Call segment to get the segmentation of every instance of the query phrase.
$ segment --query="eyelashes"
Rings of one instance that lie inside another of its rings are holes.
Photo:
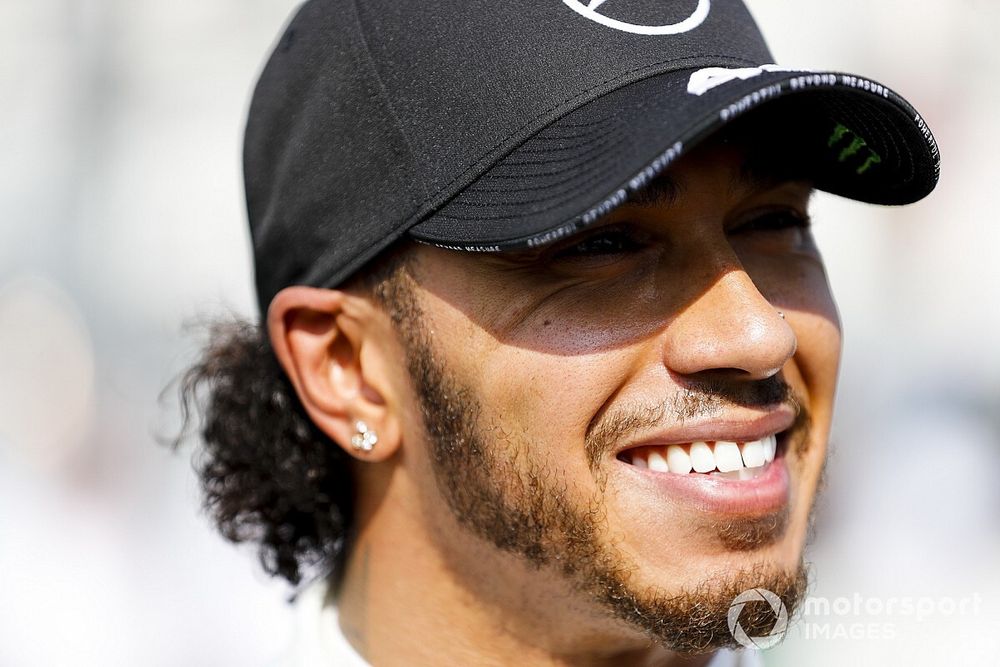
[[[583,232],[581,236],[554,247],[545,256],[545,263],[555,266],[586,268],[611,266],[650,251],[659,252],[670,240],[659,235],[652,229],[630,222],[622,222],[597,227]],[[769,244],[777,243],[798,248],[812,223],[809,215],[795,208],[784,207],[751,213],[726,229],[726,234],[736,239],[758,239]]]
[[[776,210],[764,212],[755,216],[748,221],[739,224],[729,230],[729,234],[746,234],[756,232],[765,232],[780,231],[790,229],[807,229],[811,227],[811,219],[807,214],[791,209]]]
[[[637,231],[623,226],[611,226],[594,231],[575,243],[561,247],[553,253],[552,260],[568,260],[592,257],[604,257],[613,256],[640,250],[645,241]]]
[[[594,230],[576,242],[556,248],[552,255],[553,259],[567,259],[577,257],[598,257],[638,251],[653,241],[649,234],[624,223]],[[761,232],[771,232],[792,229],[807,229],[811,227],[811,219],[808,215],[794,209],[782,209],[759,213],[747,220],[728,229],[727,233],[740,235]]]

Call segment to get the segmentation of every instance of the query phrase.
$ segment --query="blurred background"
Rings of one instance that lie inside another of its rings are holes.
[[[266,665],[282,654],[293,630],[286,588],[262,575],[252,551],[224,544],[202,514],[188,449],[177,455],[155,441],[177,429],[176,401],[158,394],[192,359],[198,339],[184,332],[185,321],[228,312],[255,317],[239,158],[246,102],[254,77],[295,1],[286,0],[175,0],[155,3],[120,0],[1,0],[0,5],[0,471],[0,666],[73,665]],[[900,210],[875,208],[821,195],[814,209],[816,229],[845,322],[846,348],[827,484],[808,558],[813,565],[812,597],[850,600],[850,609],[802,615],[782,646],[767,652],[768,665],[1000,665],[1000,363],[1000,225],[996,219],[1000,138],[994,128],[1000,103],[1000,4],[987,0],[936,2],[841,0],[749,0],[781,64],[852,71],[887,83],[913,101],[939,139],[944,161],[941,185],[928,200]],[[930,600],[934,609],[920,614],[885,609],[888,599]]]

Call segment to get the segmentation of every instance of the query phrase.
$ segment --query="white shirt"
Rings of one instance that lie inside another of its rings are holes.
[[[326,604],[327,587],[325,581],[318,581],[305,589],[295,601],[296,619],[293,641],[289,655],[275,667],[370,667],[369,663],[356,652],[343,634],[338,622],[336,605]]]
[[[356,652],[340,629],[337,616],[337,609],[334,605],[325,603],[327,586],[321,580],[304,590],[296,602],[296,627],[291,651],[277,667],[370,667],[369,663]],[[758,651],[744,650],[736,651],[724,649],[717,652],[707,667],[764,667]]]

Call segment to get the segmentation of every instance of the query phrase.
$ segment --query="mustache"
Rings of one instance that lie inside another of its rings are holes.
[[[605,454],[624,438],[633,433],[652,428],[664,423],[677,423],[696,418],[709,418],[722,415],[735,407],[760,408],[782,404],[792,405],[796,414],[796,428],[808,422],[808,414],[788,383],[777,375],[758,381],[738,381],[722,378],[706,378],[688,386],[657,404],[642,406],[632,406],[608,413],[591,424],[585,437],[585,447],[591,469],[596,469]]]

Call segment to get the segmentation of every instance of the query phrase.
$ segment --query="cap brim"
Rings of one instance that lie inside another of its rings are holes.
[[[771,143],[794,148],[796,168],[822,190],[865,202],[896,205],[915,202],[933,191],[938,179],[939,155],[934,138],[915,109],[897,93],[868,79],[840,73],[764,71],[744,79],[733,79],[697,95],[687,90],[693,70],[677,70],[619,88],[571,112],[527,140],[409,232],[417,240],[457,249],[491,251],[538,246],[575,232],[615,208],[684,153],[724,127],[750,114],[770,120]]]

